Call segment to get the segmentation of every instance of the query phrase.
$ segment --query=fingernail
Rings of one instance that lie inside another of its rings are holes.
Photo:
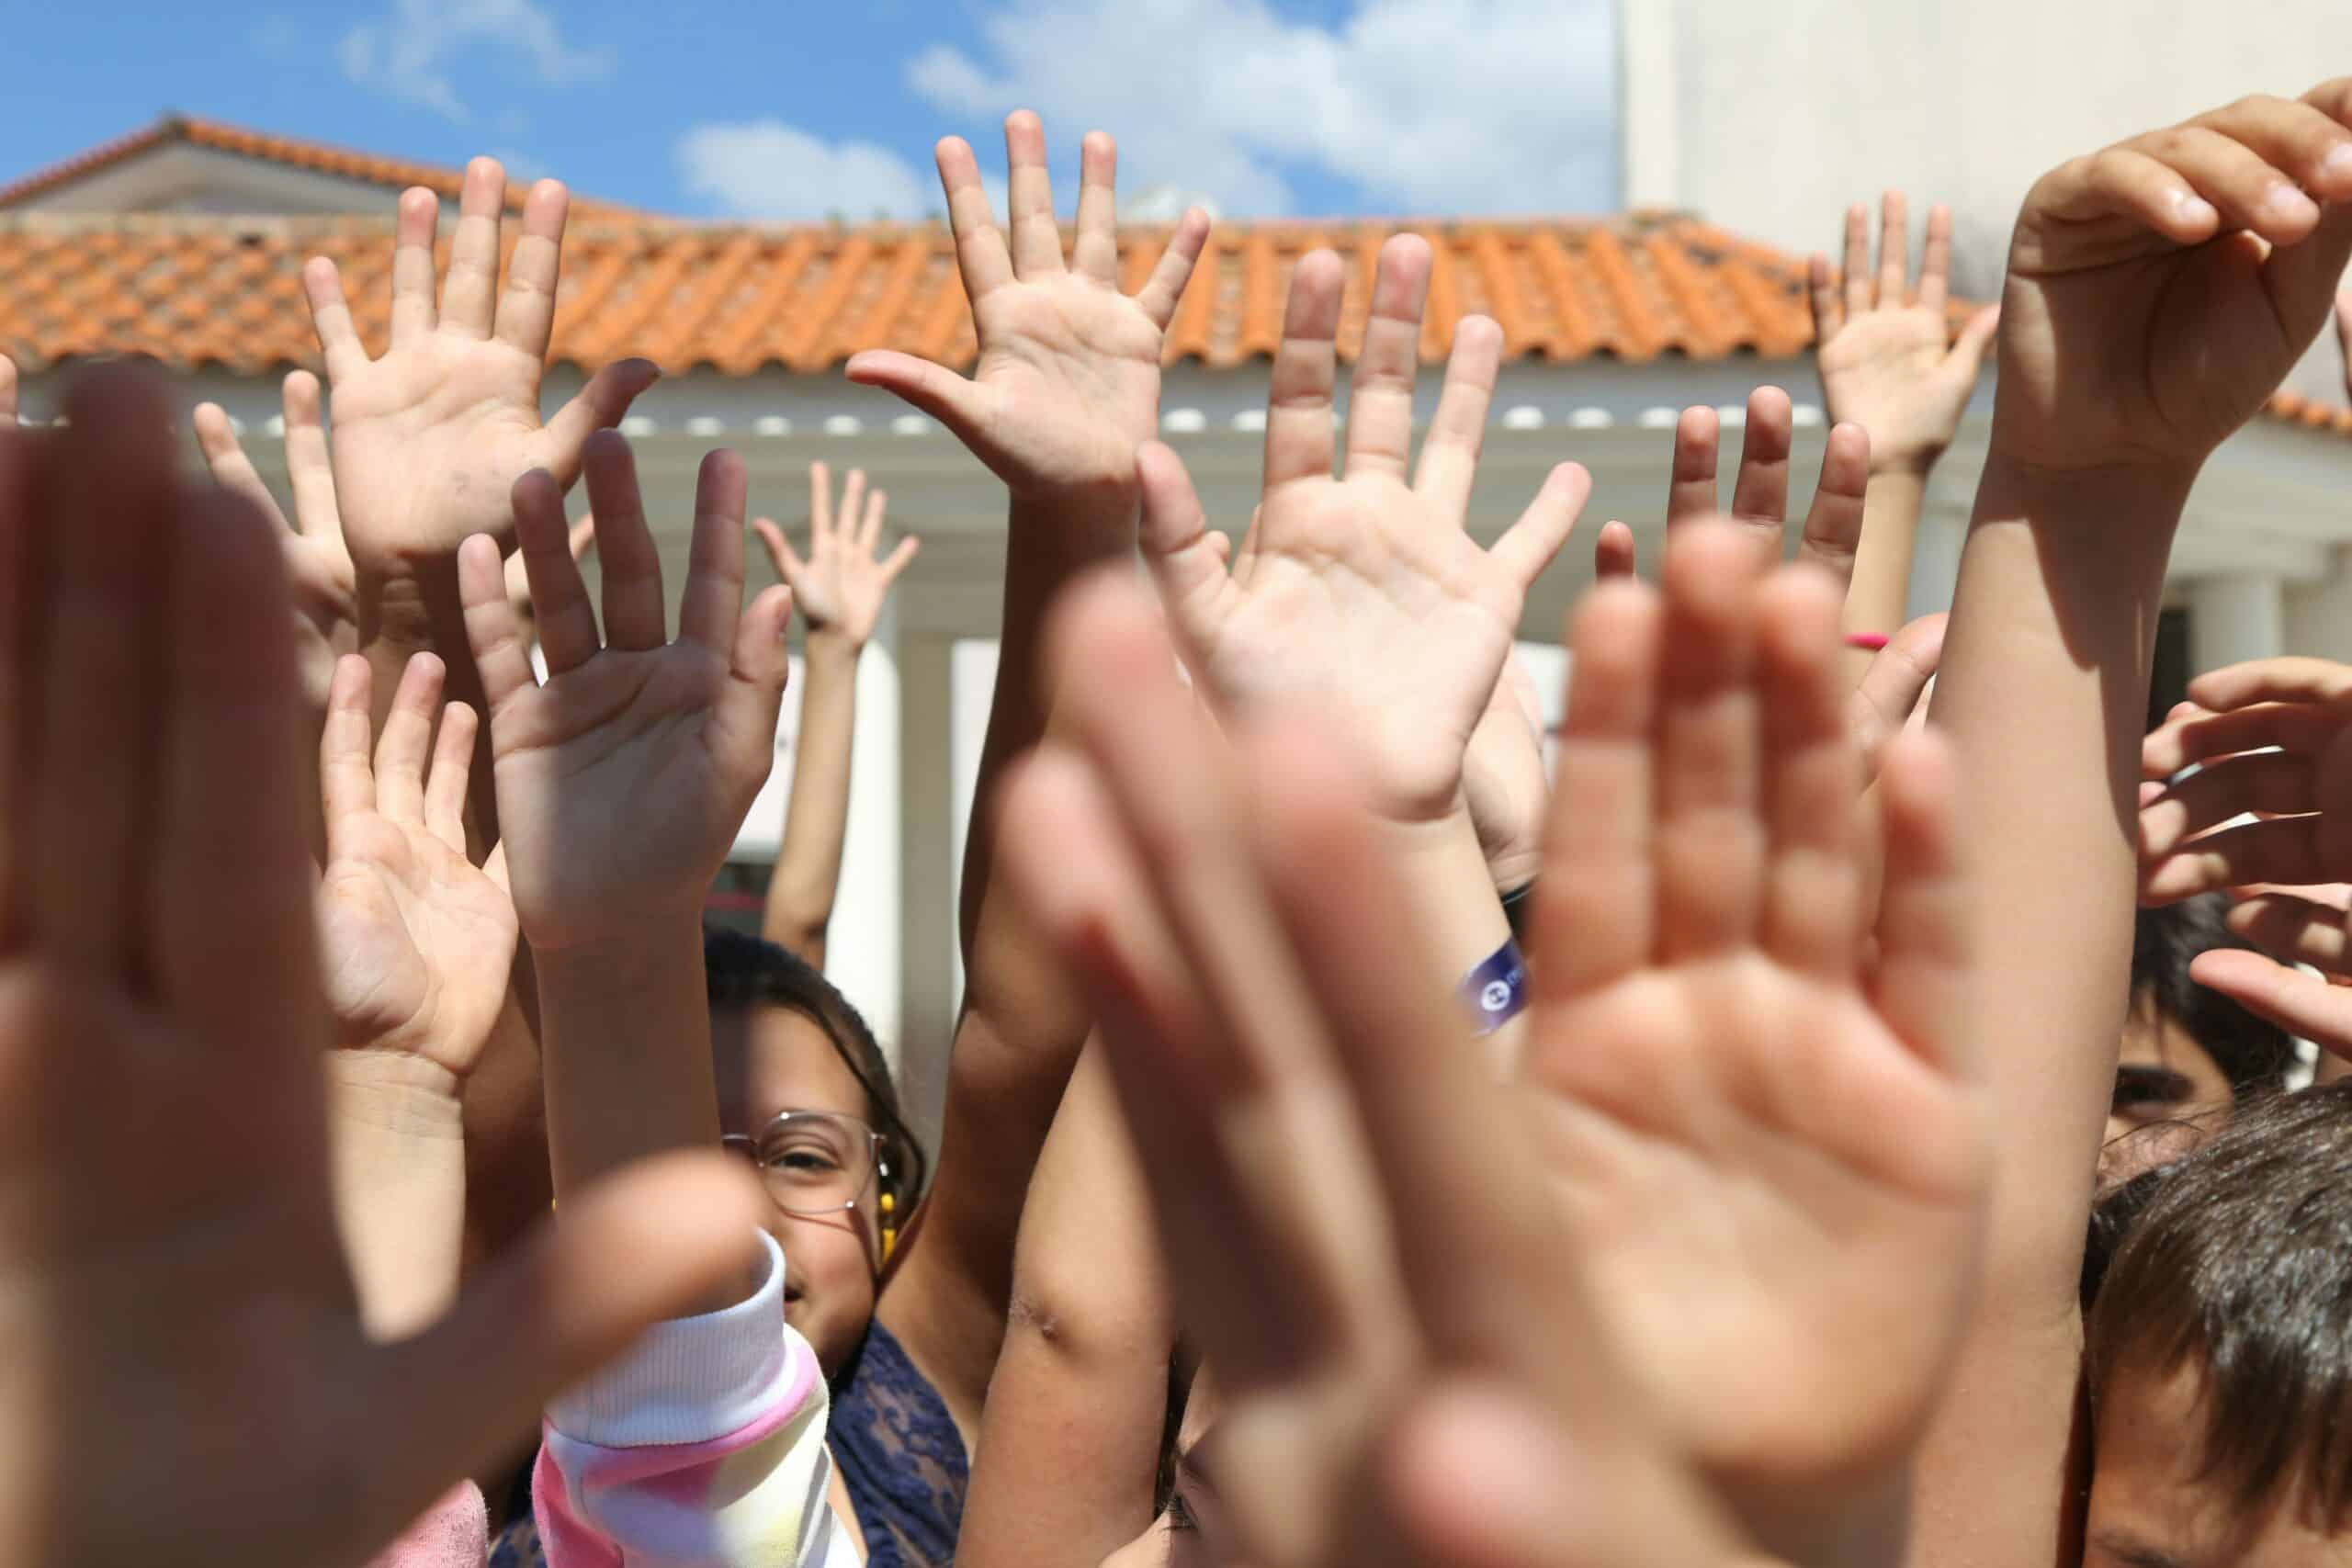
[[[2173,204],[2177,217],[2185,225],[2199,225],[2218,220],[2218,212],[2209,202],[2189,193],[2180,192],[2175,194]]]
[[[2264,200],[2263,209],[2272,220],[2284,223],[2299,223],[2312,220],[2317,217],[2317,206],[2299,188],[2290,184],[2281,184],[2273,187]]]
[[[2320,172],[2323,178],[2331,185],[2343,186],[2352,185],[2352,141],[2339,142],[2326,156],[2322,164]]]

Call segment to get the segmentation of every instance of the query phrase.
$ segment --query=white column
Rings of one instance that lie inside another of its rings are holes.
[[[901,1055],[900,781],[900,690],[891,626],[886,621],[858,660],[850,798],[838,895],[827,938],[827,975],[865,1017],[896,1063]]]
[[[2285,650],[2285,598],[2282,580],[2276,575],[2248,574],[2198,579],[2188,585],[2189,648],[2192,673],[2201,673],[2245,660],[2273,657]]]
[[[1619,0],[1616,8],[1621,208],[1668,209],[1679,205],[1679,130],[1675,59],[1676,0]]]
[[[2321,581],[2299,586],[2288,592],[2286,606],[2286,649],[2299,654],[2352,663],[2352,547],[2341,547],[2334,553],[2329,575]]]

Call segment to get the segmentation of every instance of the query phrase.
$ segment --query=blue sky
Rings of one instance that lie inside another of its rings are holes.
[[[1229,214],[1593,212],[1613,202],[1611,0],[667,0],[660,7],[606,0],[369,0],[332,7],[267,0],[116,0],[67,7],[0,0],[20,76],[62,89],[0,96],[0,179],[64,158],[175,109],[376,152],[450,164],[489,151],[526,173],[564,176],[581,192],[664,211],[709,216],[918,216],[937,207],[928,150],[937,135],[961,132],[998,164],[997,123],[1022,104],[1045,114],[1061,187],[1071,185],[1077,136],[1096,124],[1122,139],[1122,192],[1145,213],[1199,198]]]

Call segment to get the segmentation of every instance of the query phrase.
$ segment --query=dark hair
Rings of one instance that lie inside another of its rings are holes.
[[[818,970],[782,946],[733,930],[707,924],[703,934],[708,1003],[715,1011],[770,1006],[786,1009],[810,1021],[826,1037],[866,1095],[870,1119],[888,1146],[890,1172],[888,1183],[902,1216],[911,1213],[927,1179],[927,1153],[905,1120],[889,1065],[873,1032],[854,1004]]]
[[[2228,928],[2224,919],[2231,903],[2226,895],[2210,894],[2137,912],[2130,993],[2134,1010],[2149,1006],[2159,1020],[2171,1019],[2207,1054],[2231,1085],[2233,1100],[2281,1089],[2295,1055],[2287,1031],[2251,1013],[2234,1000],[2189,978],[2190,964],[2199,953],[2219,948],[2260,951]]]
[[[2324,1529],[2336,1529],[2352,1504],[2352,1083],[2270,1097],[2247,1108],[2196,1152],[2128,1184],[2118,1196],[2131,1208],[2089,1316],[2086,1364],[2096,1422],[2101,1394],[2121,1372],[2163,1376],[2192,1365],[2202,1377],[2200,1478],[2225,1486],[2246,1517],[2257,1516],[2301,1483]]]

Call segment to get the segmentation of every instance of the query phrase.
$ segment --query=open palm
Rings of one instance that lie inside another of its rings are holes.
[[[868,492],[863,469],[853,469],[846,479],[836,514],[827,465],[819,462],[810,468],[809,554],[804,560],[772,519],[756,518],[752,526],[761,538],[780,578],[792,589],[795,604],[810,636],[831,632],[861,649],[872,637],[892,585],[919,551],[920,542],[911,536],[901,539],[887,558],[876,556],[887,513],[887,495],[878,488]]]
[[[1931,738],[1894,740],[1881,777],[1889,837],[1876,976],[1862,971],[1865,884],[1855,810],[1863,765],[1846,730],[1834,585],[1803,568],[1786,569],[1758,594],[1738,586],[1739,542],[1710,525],[1668,545],[1664,606],[1632,584],[1597,590],[1575,625],[1572,687],[1532,958],[1544,982],[1521,1067],[1553,1178],[1585,1247],[1597,1310],[1675,1430],[1768,1539],[1776,1509],[1858,1506],[1912,1448],[1949,1364],[1970,1291],[1990,1166],[1961,994],[1968,977],[1945,757]]]
[[[448,557],[471,534],[511,541],[510,488],[525,472],[544,468],[567,488],[579,470],[581,446],[592,430],[611,426],[658,373],[648,361],[622,361],[602,370],[551,420],[542,422],[539,397],[550,338],[568,194],[557,182],[540,181],[526,201],[503,299],[498,296],[500,216],[504,207],[504,174],[494,161],[478,158],[468,169],[445,287],[436,313],[433,249],[437,200],[421,187],[402,193],[397,223],[390,350],[371,360],[358,340],[334,265],[322,257],[309,262],[303,276],[330,381],[334,474],[352,558],[366,570],[387,572]]]
[[[995,226],[970,146],[956,137],[939,142],[936,158],[980,352],[969,379],[926,361],[887,350],[859,354],[845,367],[851,380],[884,387],[940,420],[1019,496],[1132,493],[1136,447],[1156,432],[1164,334],[1207,236],[1207,219],[1196,209],[1186,213],[1145,285],[1132,297],[1120,291],[1114,198],[1115,147],[1109,136],[1092,132],[1085,140],[1075,244],[1066,259],[1053,209],[1042,126],[1035,115],[1022,110],[1008,118],[1010,242]]]
[[[491,746],[509,876],[523,932],[535,947],[554,950],[597,942],[666,911],[692,914],[700,905],[771,765],[775,728],[788,663],[782,637],[790,592],[773,587],[743,610],[745,475],[740,457],[721,450],[705,458],[698,485],[691,570],[682,599],[678,637],[670,640],[658,554],[647,526],[626,440],[607,432],[590,438],[585,462],[603,580],[603,635],[571,553],[559,491],[546,474],[528,475],[515,486],[514,508],[548,680],[535,682],[491,540],[469,541],[458,558],[468,630],[490,704]]]
[[[1444,389],[1418,469],[1408,482],[1412,385],[1431,253],[1419,236],[1398,236],[1384,247],[1351,403],[1346,470],[1334,479],[1332,400],[1342,274],[1338,256],[1322,251],[1301,259],[1294,276],[1282,346],[1272,372],[1264,495],[1240,569],[1228,576],[1181,461],[1164,446],[1144,449],[1144,542],[1172,617],[1221,700],[1237,706],[1303,705],[1333,715],[1366,740],[1383,808],[1409,818],[1437,817],[1455,803],[1464,750],[1490,700],[1510,652],[1528,586],[1566,540],[1590,482],[1574,465],[1556,469],[1525,515],[1489,552],[1467,536],[1464,523],[1481,435],[1499,360],[1501,332],[1490,320],[1470,317],[1460,325]]]
[[[370,669],[356,655],[339,664],[322,743],[321,773],[329,854],[319,893],[324,987],[342,1046],[414,1054],[463,1081],[480,1057],[507,992],[517,928],[500,851],[480,868],[469,859],[462,817],[479,720],[463,703],[441,710],[437,745],[432,736],[444,675],[437,657],[413,655],[388,714],[373,761],[369,756]]]
[[[2352,118],[2352,79],[2325,84],[2299,101],[2256,97],[2060,165],[2030,192],[2013,237],[2005,299],[1996,444],[2025,463],[2067,470],[2116,463],[2187,473],[2266,400],[2323,326],[2352,244],[2352,170],[2328,164]]]
[[[0,535],[28,543],[28,596],[83,607],[0,643],[0,893],[12,917],[0,937],[0,1450],[40,1461],[0,1467],[0,1562],[72,1563],[160,1562],[254,1568],[361,1562],[461,1475],[503,1464],[546,1400],[728,1274],[758,1200],[716,1156],[619,1179],[495,1259],[442,1324],[390,1345],[364,1332],[334,1215],[320,1052],[327,1037],[300,816],[299,707],[279,546],[253,507],[215,487],[178,488],[162,389],[121,368],[70,390],[68,431],[37,444],[0,433]],[[667,1216],[656,1233],[623,1239],[649,1206]]]

